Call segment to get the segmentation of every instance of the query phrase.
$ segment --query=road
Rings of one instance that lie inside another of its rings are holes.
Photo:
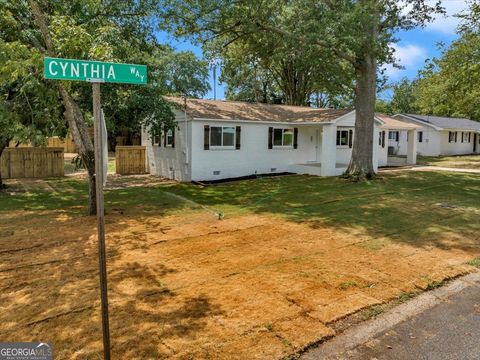
[[[458,360],[480,359],[480,278],[479,273],[475,273],[455,282],[443,289],[438,289],[430,293],[423,294],[421,298],[412,300],[413,307],[406,304],[404,314],[406,318],[402,320],[394,314],[385,314],[385,319],[377,319],[368,324],[361,325],[334,339],[330,345],[328,342],[304,354],[301,359],[343,359],[364,360],[368,359],[409,360]],[[375,334],[362,339],[362,334]],[[415,314],[409,317],[409,313]]]

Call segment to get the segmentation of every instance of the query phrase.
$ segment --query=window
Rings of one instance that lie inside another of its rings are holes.
[[[388,136],[389,140],[399,141],[399,132],[397,131],[389,131],[389,135]]]
[[[472,133],[468,132],[462,132],[461,135],[461,143],[466,142],[470,143],[471,142],[471,138],[470,134]]]
[[[235,127],[225,127],[212,126],[210,129],[210,146],[215,147],[221,147],[234,148],[235,144]]]
[[[423,131],[419,131],[417,134],[419,135],[417,135],[418,137],[418,142],[421,143],[423,142]]]
[[[160,133],[158,130],[154,130],[152,134],[152,145],[156,146],[160,146],[161,142],[161,138]]]
[[[377,145],[381,146],[382,144],[382,131],[379,131],[379,144]]]
[[[174,143],[174,133],[172,129],[169,129],[166,133],[166,146],[171,147],[173,147]]]
[[[337,134],[336,145],[339,146],[348,146],[349,144],[349,131],[347,130],[337,130]]]
[[[283,146],[284,147],[291,147],[293,144],[293,129],[288,129],[274,128],[273,131],[273,146],[279,147]]]
[[[457,132],[454,132],[450,131],[449,134],[449,142],[456,142],[457,140]]]

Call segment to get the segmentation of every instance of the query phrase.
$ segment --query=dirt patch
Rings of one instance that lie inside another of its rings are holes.
[[[374,249],[364,245],[373,239],[362,234],[349,235],[332,228],[295,223],[268,216],[240,216],[219,221],[203,210],[172,216],[130,216],[113,213],[107,216],[107,233],[110,315],[113,358],[144,359],[174,358],[183,359],[215,358],[250,359],[281,358],[323,337],[332,336],[334,322],[352,313],[396,298],[402,293],[414,291],[449,277],[473,271],[474,267],[464,264],[480,254],[478,240],[464,239],[469,246],[462,250],[458,247],[417,246],[392,242]],[[0,257],[1,321],[0,338],[15,341],[39,340],[53,342],[57,359],[95,359],[101,354],[101,339],[95,229],[95,219],[91,217],[72,217],[62,212],[17,212],[1,215]],[[444,245],[453,240],[445,233]]]

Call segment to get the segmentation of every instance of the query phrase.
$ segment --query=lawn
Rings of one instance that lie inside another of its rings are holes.
[[[392,301],[400,302],[449,278],[475,270],[480,256],[480,179],[479,175],[424,172],[395,172],[372,182],[352,183],[340,179],[303,176],[289,176],[242,181],[205,187],[156,181],[148,177],[116,178],[106,191],[106,219],[111,333],[113,358],[146,359],[173,358],[260,359],[285,357],[322,338],[334,335],[335,322],[353,313],[364,311],[367,316],[381,312],[382,304]],[[0,338],[10,340],[37,340],[53,342],[57,359],[98,359],[101,353],[101,329],[99,315],[95,219],[85,216],[86,185],[77,179],[66,178],[34,182],[14,182],[7,194],[0,194],[0,301],[2,305]],[[219,220],[215,213],[224,213],[224,220]]]
[[[420,165],[436,166],[441,167],[459,168],[474,169],[480,169],[480,155],[464,155],[462,156],[440,156],[436,157],[418,156],[417,159],[417,164]]]

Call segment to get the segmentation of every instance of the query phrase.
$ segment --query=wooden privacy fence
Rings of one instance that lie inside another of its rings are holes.
[[[11,178],[39,178],[64,176],[64,148],[58,148],[47,147],[43,148],[23,147],[21,148],[5,148],[0,158],[0,168],[2,178],[6,179]]]
[[[146,146],[116,146],[116,173],[121,175],[142,174],[146,173]]]
[[[63,147],[65,153],[75,153],[77,152],[75,144],[71,136],[69,134],[67,137],[63,138],[63,139],[57,136],[51,137],[48,138],[48,147]]]
[[[67,135],[64,139],[58,136],[47,137],[47,146],[56,148],[59,147],[63,148],[65,153],[76,153],[77,151],[76,147],[71,135]],[[15,148],[22,147],[20,148],[29,147],[33,147],[31,143],[21,143],[19,144],[15,141],[10,141],[9,146],[11,148]]]

